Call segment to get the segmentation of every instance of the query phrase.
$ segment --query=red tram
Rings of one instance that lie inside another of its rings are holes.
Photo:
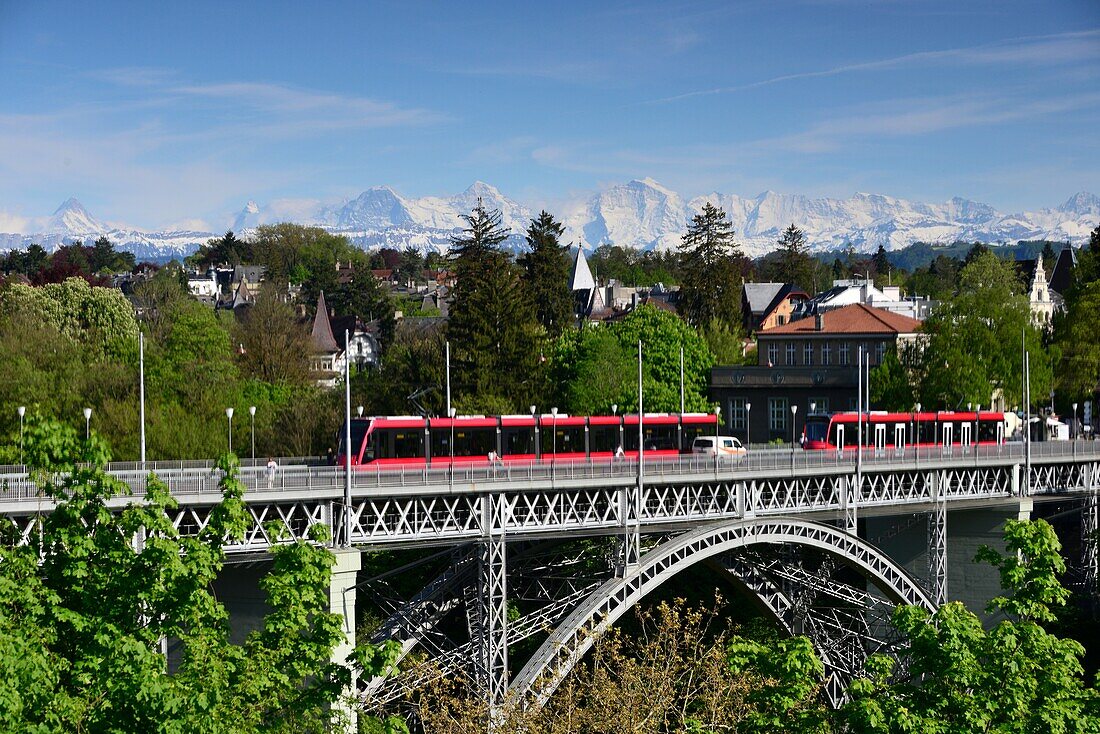
[[[873,412],[862,414],[862,421],[856,412],[807,416],[803,448],[809,450],[840,450],[853,449],[858,445],[883,450],[900,450],[911,447],[940,447],[1000,445],[1005,441],[1005,418],[1002,412],[987,411],[971,412],[938,412],[903,413]],[[862,437],[859,429],[862,423]]]
[[[639,440],[638,415],[582,416],[544,414],[540,415],[469,416],[450,418],[407,416],[360,418],[351,420],[352,465],[362,468],[437,466],[487,464],[492,452],[504,463],[603,460],[611,460],[614,456],[637,457]],[[715,434],[718,417],[712,414],[645,414],[642,419],[645,457],[677,456],[690,451],[695,437]],[[341,429],[337,465],[345,465],[345,432]]]

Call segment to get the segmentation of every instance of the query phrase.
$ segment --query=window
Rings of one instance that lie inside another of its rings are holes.
[[[796,349],[794,342],[788,342],[786,345],[786,364],[790,366],[795,365]]]
[[[839,347],[839,365],[851,365],[849,344],[846,342],[842,342]]]
[[[829,402],[827,397],[811,397],[808,402],[807,408],[809,412],[807,413],[822,414],[827,414],[829,411]],[[813,409],[809,410],[811,404],[813,405]]]
[[[728,413],[731,421],[730,426],[732,430],[745,430],[746,422],[745,398],[733,398],[728,401]]]
[[[821,358],[822,364],[828,366],[831,362],[831,356],[832,346],[830,342],[823,342],[821,349]]]
[[[769,424],[769,430],[775,432],[785,432],[787,428],[788,399],[784,398],[768,398]]]
[[[803,350],[803,357],[804,365],[808,366],[812,366],[814,362],[814,346],[812,342],[805,342]]]
[[[886,342],[879,342],[876,347],[877,364],[881,365],[884,359],[886,348]]]
[[[779,348],[777,343],[770,343],[768,346],[768,360],[769,366],[775,366],[778,362]]]
[[[786,324],[787,320],[785,315],[777,315],[776,320],[776,324],[778,325],[782,325]]]

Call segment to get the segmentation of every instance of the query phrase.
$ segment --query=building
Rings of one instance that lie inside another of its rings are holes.
[[[348,335],[347,354],[350,361],[352,370],[357,373],[377,365],[380,356],[379,335],[379,321],[364,322],[356,316],[344,316],[330,319],[331,330],[337,338],[339,343],[343,345],[345,333]]]
[[[1026,294],[1028,298],[1033,322],[1040,326],[1049,326],[1055,310],[1059,310],[1064,304],[1061,295],[1053,292],[1049,286],[1041,258],[1027,260],[1019,260],[1014,263],[1018,273],[1023,281]]]
[[[880,289],[869,279],[846,279],[834,280],[831,288],[800,304],[793,315],[793,320],[859,303],[876,308],[885,310],[922,321],[930,314],[937,302],[925,297],[903,297],[899,286],[886,286]]]
[[[758,332],[758,364],[745,366],[716,366],[711,371],[709,394],[721,407],[725,430],[743,441],[762,442],[776,440],[790,441],[800,435],[807,413],[828,413],[855,409],[858,379],[858,355],[860,346],[868,353],[871,368],[880,364],[888,351],[918,338],[920,322],[909,317],[860,304],[854,304]]]
[[[187,280],[189,292],[198,300],[204,303],[213,304],[217,302],[220,290],[215,269],[210,269],[203,275],[189,275]]]
[[[337,341],[334,336],[328,309],[322,291],[318,298],[315,315],[311,331],[311,346],[310,365],[319,386],[333,388],[342,382],[347,362],[347,355],[344,349]]]
[[[742,291],[742,318],[746,333],[752,333],[788,323],[791,319],[793,314],[805,301],[809,300],[809,295],[792,284],[776,283],[744,283]]]

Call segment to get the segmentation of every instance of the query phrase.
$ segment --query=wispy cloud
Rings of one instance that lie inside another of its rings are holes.
[[[666,103],[696,97],[740,92],[792,81],[829,77],[852,73],[896,69],[914,66],[941,64],[974,65],[988,65],[1003,64],[1020,65],[1059,64],[1092,60],[1100,57],[1100,28],[1083,31],[1009,39],[976,46],[918,52],[877,60],[834,66],[829,68],[781,75],[749,83],[699,90],[652,100],[651,103]]]

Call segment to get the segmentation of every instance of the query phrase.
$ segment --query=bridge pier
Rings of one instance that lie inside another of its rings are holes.
[[[505,519],[505,503],[503,495],[495,492],[482,496],[483,510],[483,536],[477,545],[478,570],[476,619],[471,628],[477,658],[474,662],[476,681],[492,710],[496,710],[503,704],[508,688],[507,581],[507,546],[504,533]]]
[[[947,520],[946,493],[943,487],[943,478],[941,472],[931,472],[925,477],[930,486],[930,494],[933,505],[928,518],[928,575],[932,601],[938,607],[946,603],[948,591],[947,566]]]
[[[335,561],[332,567],[329,586],[329,612],[343,616],[343,624],[344,640],[333,649],[332,658],[334,662],[344,664],[356,648],[356,625],[357,575],[361,567],[361,553],[355,549],[334,549]],[[341,703],[337,707],[347,719],[347,732],[357,732],[357,712],[354,707]],[[358,685],[354,672],[351,685],[345,693],[347,697],[353,696]]]

